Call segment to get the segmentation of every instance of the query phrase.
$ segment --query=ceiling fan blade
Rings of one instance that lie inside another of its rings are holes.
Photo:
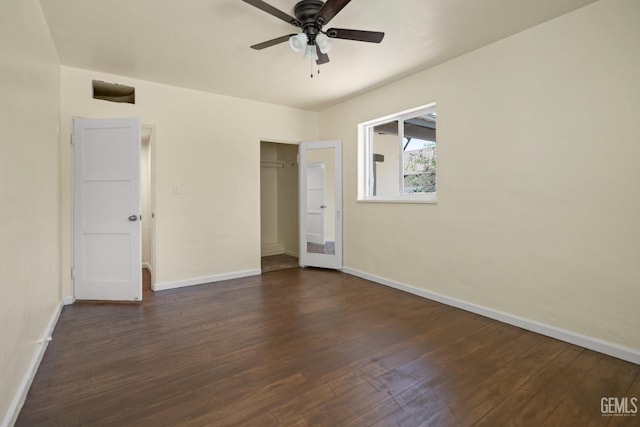
[[[333,38],[344,39],[367,42],[375,43],[379,43],[383,40],[385,33],[383,32],[378,32],[359,30],[332,28],[326,31],[327,37]]]
[[[287,35],[283,36],[267,41],[257,44],[251,46],[251,48],[256,50],[260,50],[288,41],[291,36],[296,35],[294,34],[289,34],[291,35]]]
[[[320,23],[320,25],[325,25],[347,5],[351,0],[327,0],[317,13],[315,17],[316,22]]]
[[[318,45],[316,45],[316,49],[318,57],[318,58],[316,61],[317,65],[321,65],[330,62],[328,55],[326,53],[322,53]]]
[[[263,11],[284,21],[288,23],[297,27],[301,27],[303,25],[300,21],[286,13],[276,8],[261,0],[243,0],[244,2],[249,4]]]

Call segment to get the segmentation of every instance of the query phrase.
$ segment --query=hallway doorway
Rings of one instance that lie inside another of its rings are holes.
[[[141,252],[142,268],[148,271],[149,287],[153,283],[154,259],[154,219],[155,215],[154,210],[154,187],[155,183],[153,165],[153,151],[154,147],[153,140],[155,127],[148,125],[141,125],[141,132],[140,158],[141,206]]]

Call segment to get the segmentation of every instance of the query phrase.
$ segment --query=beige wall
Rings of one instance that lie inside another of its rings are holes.
[[[61,301],[58,249],[59,192],[58,143],[57,127],[60,115],[60,76],[58,59],[38,2],[34,0],[10,0],[3,2],[0,17],[0,272],[0,417],[0,423],[10,421],[8,411],[33,358],[41,348],[40,340],[44,338]]]
[[[636,0],[602,0],[579,10],[327,110],[321,114],[321,139],[340,138],[344,139],[345,231],[345,265],[354,269],[528,319],[640,350],[640,190],[640,141],[637,123],[640,110],[640,3]],[[357,123],[432,102],[438,103],[438,203],[417,205],[356,203]]]
[[[62,66],[63,141],[68,138],[71,120],[75,116],[94,118],[123,117],[140,117],[143,124],[154,125],[155,194],[155,259],[154,272],[156,284],[260,269],[260,140],[304,140],[318,138],[318,114],[311,112],[190,90]],[[71,266],[71,156],[69,145],[62,142],[62,245],[63,269]],[[136,86],[136,105],[119,104],[91,99],[91,79],[96,79]],[[63,283],[65,295],[72,292],[70,279],[64,278]],[[180,194],[172,194],[173,185],[180,187]]]

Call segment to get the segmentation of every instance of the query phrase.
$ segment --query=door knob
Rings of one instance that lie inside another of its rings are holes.
[[[134,222],[135,220],[136,222],[138,218],[137,215],[132,215],[128,217],[128,220]]]
[[[328,206],[324,205],[321,205],[320,208],[322,209],[324,209]]]

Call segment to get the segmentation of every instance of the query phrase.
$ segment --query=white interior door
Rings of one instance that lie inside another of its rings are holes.
[[[307,241],[315,244],[322,245],[326,244],[325,233],[325,212],[326,208],[325,197],[325,162],[307,163],[307,179],[306,183],[307,199],[307,209],[306,213],[307,221]]]
[[[96,120],[74,119],[73,125],[74,243],[74,297],[79,300],[112,300],[133,301],[142,299],[141,244],[140,125],[139,119],[102,119]]]
[[[342,180],[341,141],[302,142],[299,147],[299,201],[300,209],[299,213],[300,237],[300,265],[337,269],[342,269]]]

